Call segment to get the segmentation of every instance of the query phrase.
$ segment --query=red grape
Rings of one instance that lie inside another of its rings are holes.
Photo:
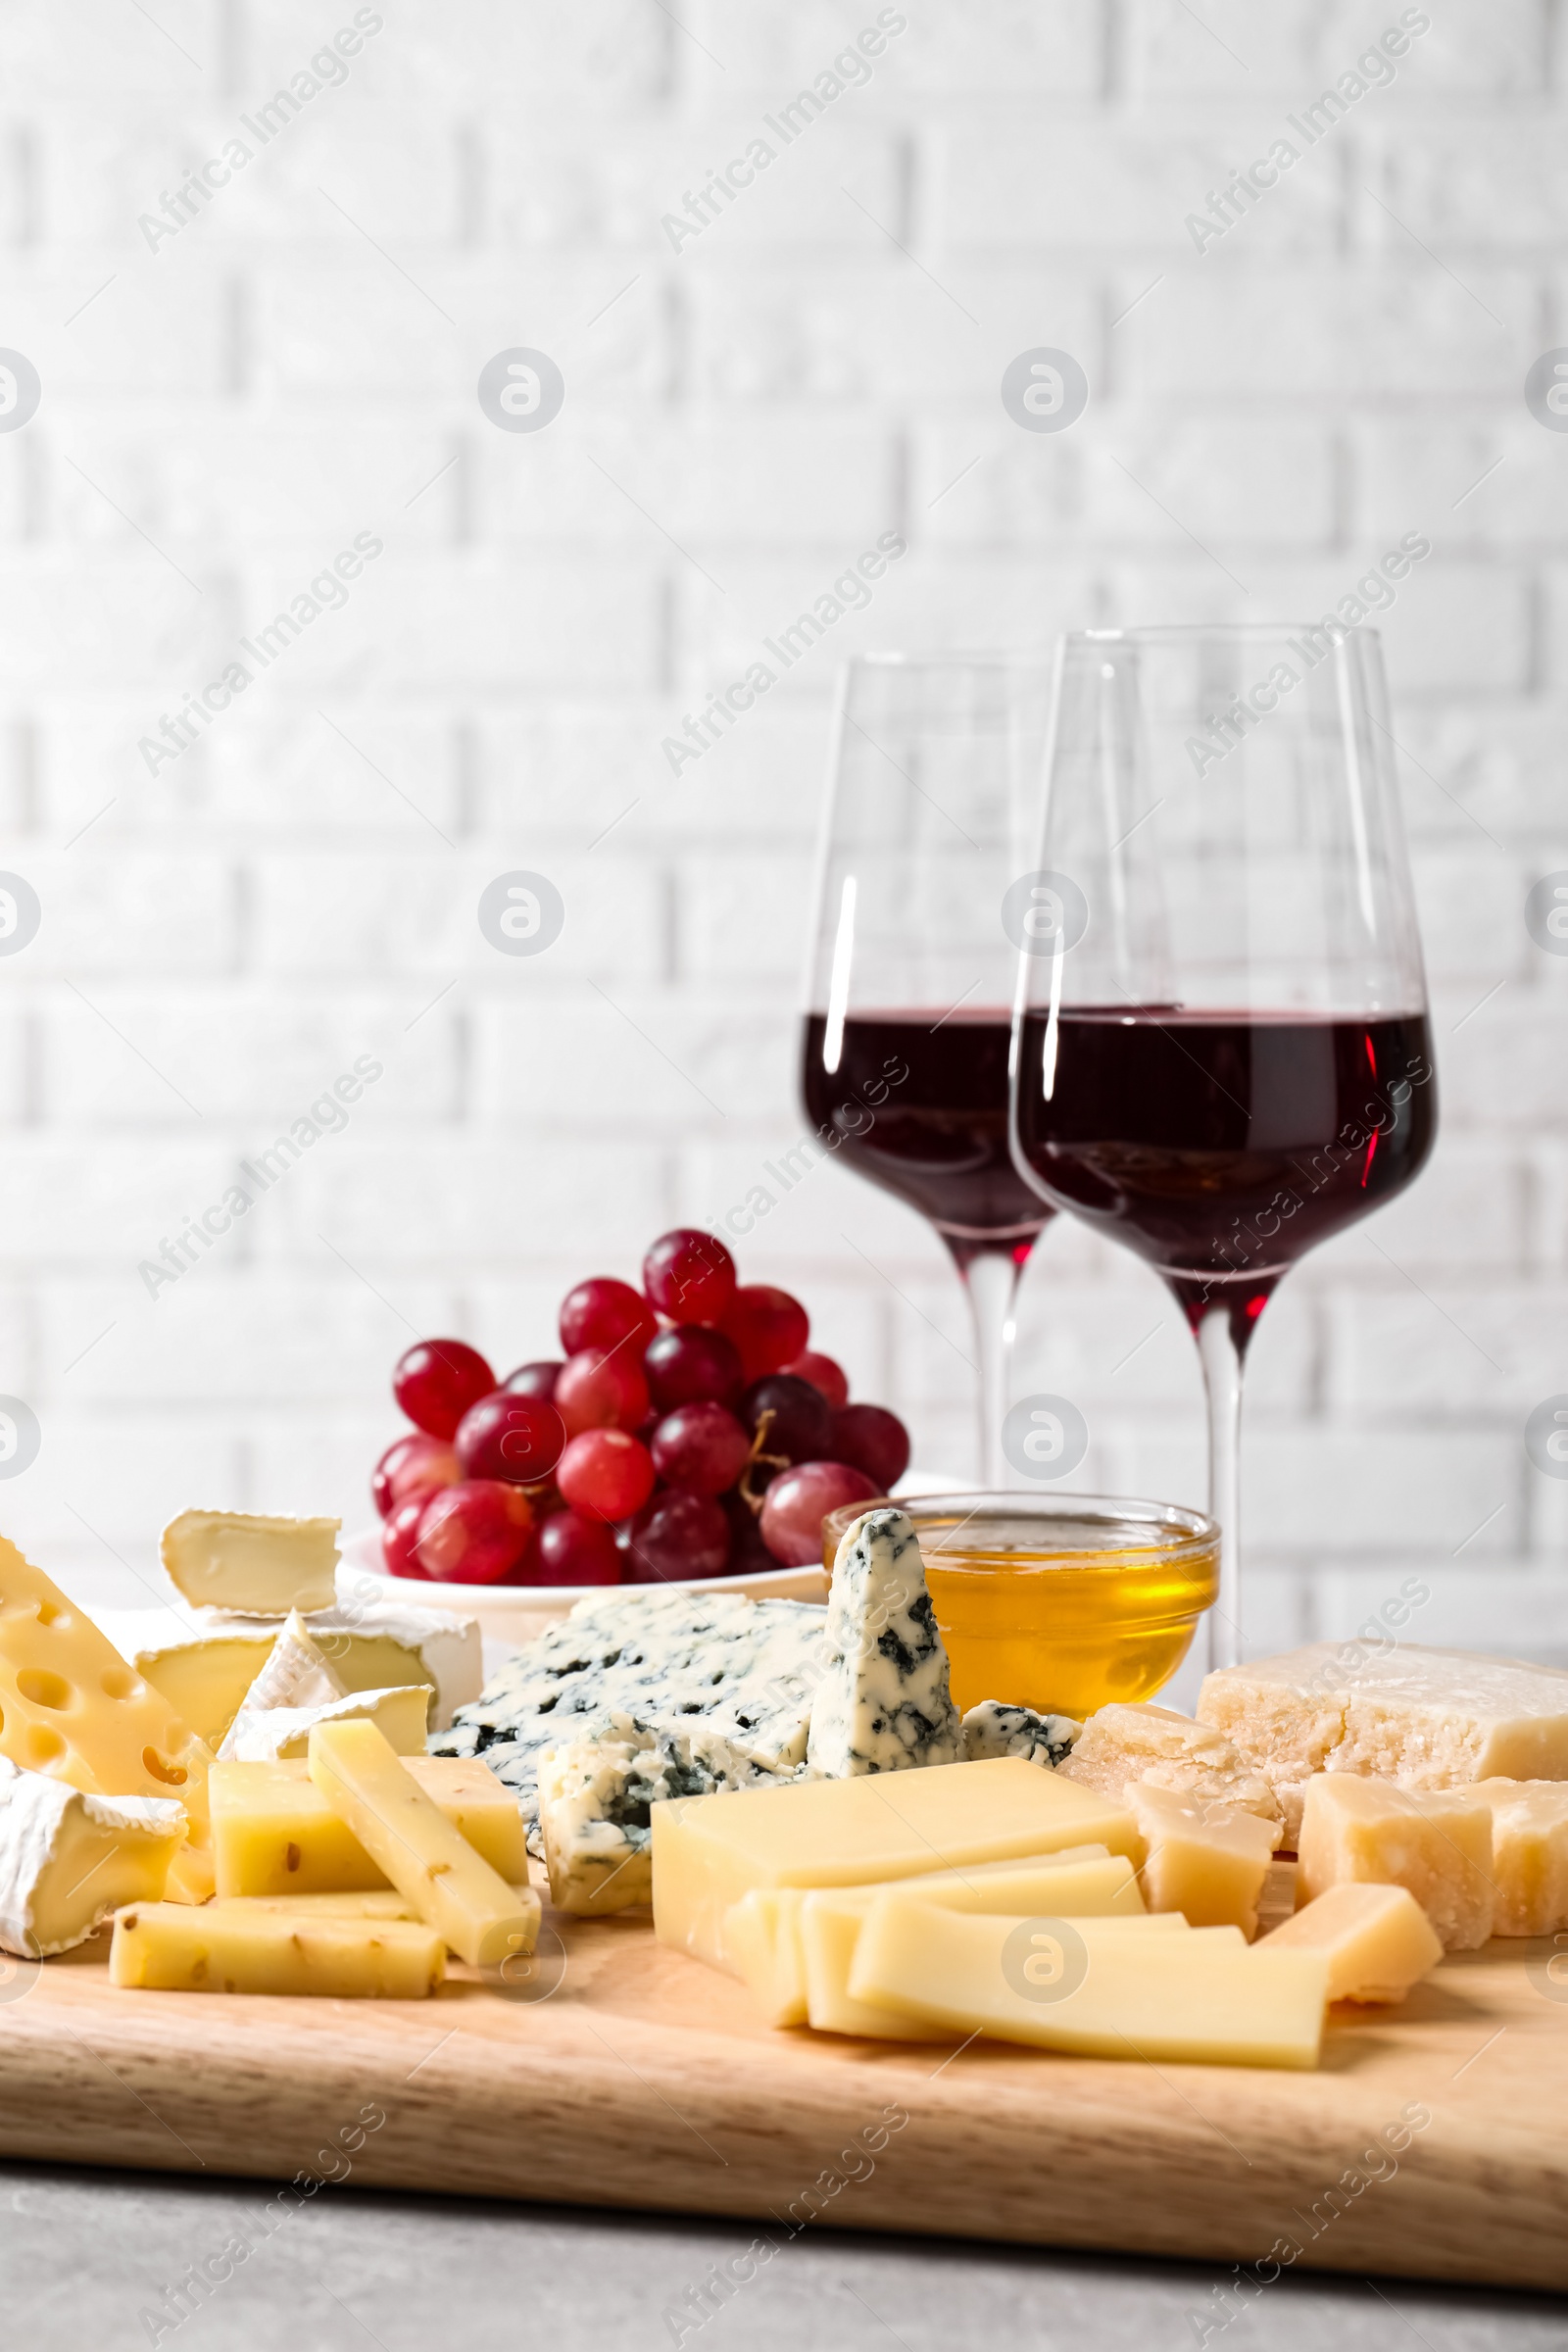
[[[732,1343],[719,1332],[695,1325],[681,1325],[662,1333],[649,1344],[642,1361],[654,1402],[663,1412],[689,1402],[713,1401],[730,1404],[737,1398],[744,1382],[740,1357]]]
[[[457,1452],[466,1478],[502,1480],[520,1485],[538,1482],[549,1476],[560,1457],[566,1434],[561,1414],[552,1403],[533,1396],[497,1390],[469,1408],[457,1432]]]
[[[451,1441],[467,1408],[497,1386],[489,1364],[477,1351],[459,1340],[442,1339],[417,1343],[405,1352],[394,1369],[392,1385],[395,1400],[419,1429],[438,1440]]]
[[[733,1259],[724,1245],[710,1233],[679,1227],[660,1237],[649,1250],[643,1265],[644,1288],[650,1301],[674,1324],[717,1324],[736,1291],[736,1271]]]
[[[556,1481],[568,1506],[591,1519],[612,1523],[639,1511],[655,1485],[655,1467],[645,1446],[624,1431],[597,1427],[572,1436],[560,1459]]]
[[[472,1479],[442,1490],[428,1499],[418,1527],[416,1554],[426,1575],[434,1581],[495,1584],[524,1556],[533,1521],[531,1505],[515,1485],[500,1480]]]
[[[530,1581],[544,1585],[599,1586],[619,1583],[622,1563],[613,1538],[606,1525],[568,1508],[554,1513],[537,1532],[529,1552]]]
[[[647,1299],[629,1284],[609,1276],[586,1280],[568,1293],[561,1307],[559,1325],[561,1342],[568,1356],[589,1348],[607,1351],[635,1333],[638,1350],[658,1333],[658,1320]]]
[[[802,1565],[822,1560],[822,1519],[845,1504],[877,1499],[879,1489],[862,1471],[842,1462],[815,1460],[800,1464],[781,1474],[767,1490],[760,1524],[763,1540],[775,1559],[787,1565]]]
[[[611,1427],[634,1432],[649,1414],[649,1394],[637,1353],[628,1346],[607,1352],[594,1348],[583,1349],[567,1358],[559,1376],[554,1402],[569,1438],[589,1429]]]
[[[793,1363],[806,1349],[810,1328],[807,1311],[790,1294],[771,1286],[756,1285],[738,1288],[721,1315],[720,1327],[739,1349],[746,1379],[751,1382]]]
[[[730,1529],[729,1576],[776,1572],[778,1563],[763,1542],[758,1517],[738,1491],[722,1496],[721,1501]]]
[[[530,1361],[517,1367],[500,1385],[505,1392],[541,1398],[546,1401],[553,1401],[558,1378],[564,1366],[559,1358]]]
[[[428,1581],[426,1571],[419,1561],[415,1546],[424,1509],[431,1497],[431,1490],[425,1490],[406,1498],[395,1506],[382,1531],[382,1556],[386,1569],[393,1576]]]
[[[887,1409],[871,1404],[847,1405],[834,1415],[831,1442],[824,1450],[836,1459],[854,1466],[875,1481],[877,1493],[887,1495],[907,1467],[911,1451],[909,1437],[902,1421]]]
[[[847,1376],[835,1359],[818,1352],[808,1350],[783,1368],[788,1374],[808,1381],[818,1389],[833,1407],[838,1408],[848,1403],[849,1388]]]
[[[660,1477],[670,1486],[700,1494],[718,1494],[736,1484],[752,1452],[752,1439],[732,1413],[719,1403],[708,1401],[682,1405],[658,1423],[649,1446]]]
[[[385,1520],[408,1495],[457,1482],[464,1474],[453,1447],[420,1432],[405,1434],[386,1449],[372,1473],[371,1495],[378,1513]]]
[[[626,1532],[625,1548],[628,1575],[633,1582],[652,1583],[721,1576],[729,1562],[730,1527],[722,1507],[709,1495],[677,1491],[661,1491],[638,1513]]]
[[[808,1382],[786,1374],[776,1374],[758,1381],[748,1390],[742,1401],[741,1416],[745,1426],[754,1433],[763,1428],[763,1414],[769,1415],[761,1441],[760,1453],[793,1463],[830,1457],[834,1414],[822,1393]]]

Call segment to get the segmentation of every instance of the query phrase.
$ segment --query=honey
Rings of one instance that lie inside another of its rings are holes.
[[[950,1661],[953,1696],[961,1711],[989,1698],[1082,1718],[1110,1701],[1140,1701],[1157,1693],[1179,1667],[1218,1588],[1218,1534],[1211,1520],[1174,1506],[1071,1496],[974,1495],[903,1498],[919,1536],[929,1592]],[[829,1563],[843,1526],[867,1506],[859,1505],[823,1523]]]

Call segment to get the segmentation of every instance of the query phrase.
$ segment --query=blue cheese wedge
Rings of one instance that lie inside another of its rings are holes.
[[[840,1778],[956,1762],[959,1755],[960,1722],[950,1693],[948,1661],[928,1592],[918,1542],[908,1516],[895,1507],[869,1511],[848,1529],[837,1549],[828,1605],[825,1661],[810,1719],[807,1758],[815,1773]]]
[[[1061,1715],[1041,1715],[1025,1707],[991,1700],[980,1702],[963,1715],[961,1730],[961,1761],[1017,1755],[1046,1768],[1056,1768],[1068,1758],[1084,1727],[1078,1720]]]
[[[806,1767],[773,1771],[743,1756],[723,1735],[699,1723],[685,1731],[661,1730],[624,1714],[611,1713],[571,1743],[544,1751],[538,1761],[538,1824],[555,1906],[573,1913],[602,1914],[650,1903],[652,1894],[651,1806],[659,1801],[766,1786],[805,1776]]]
[[[544,1751],[594,1739],[605,1717],[617,1713],[657,1732],[696,1732],[722,1741],[736,1760],[769,1775],[792,1773],[804,1760],[814,1693],[822,1671],[824,1611],[807,1604],[718,1592],[704,1594],[617,1588],[583,1598],[568,1617],[517,1651],[475,1701],[459,1709],[452,1728],[431,1738],[431,1753],[480,1757],[518,1796],[535,1855],[545,1852],[538,1823],[537,1772]]]

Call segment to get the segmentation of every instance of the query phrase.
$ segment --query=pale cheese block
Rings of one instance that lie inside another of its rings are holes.
[[[311,1920],[283,1910],[239,1916],[222,1904],[198,1909],[156,1902],[121,1910],[116,1918],[109,1964],[110,1984],[122,1988],[199,1992],[415,1999],[432,1994],[446,1974],[442,1936],[422,1922],[321,1916]]]
[[[1185,1793],[1209,1804],[1226,1804],[1276,1825],[1275,1845],[1283,1836],[1282,1809],[1267,1782],[1248,1764],[1232,1741],[1219,1732],[1168,1708],[1149,1703],[1114,1702],[1102,1707],[1086,1721],[1066,1760],[1057,1767],[1065,1776],[1120,1803],[1132,1783],[1142,1782]]]
[[[1196,1710],[1200,1721],[1226,1734],[1274,1790],[1284,1811],[1287,1844],[1296,1844],[1306,1783],[1318,1771],[1385,1778],[1413,1788],[1447,1789],[1492,1777],[1568,1779],[1568,1671],[1405,1643],[1383,1650],[1324,1642],[1208,1675]]]
[[[175,1799],[185,1808],[186,1839],[171,1864],[166,1892],[181,1900],[204,1902],[214,1890],[206,1787],[212,1752],[162,1696],[148,1687],[87,1615],[9,1542],[0,1538],[0,1753],[24,1770],[36,1771],[91,1795]]]
[[[1125,1856],[1111,1856],[1103,1846],[1092,1844],[1040,1858],[973,1865],[969,1869],[906,1879],[899,1884],[943,1907],[1021,1916],[1044,1911],[1137,1917],[1145,1915],[1135,1873]],[[723,1947],[734,1972],[748,1984],[763,2022],[781,2028],[807,2022],[806,1957],[801,1938],[802,1907],[814,1896],[800,1887],[754,1888],[726,1916],[721,1931]],[[846,1888],[845,1897],[857,1901],[870,1894],[870,1888]]]
[[[1250,1949],[1234,1928],[1193,1929],[1183,1933],[1136,1933],[1127,1922],[1098,1934],[1096,1921],[1016,1920],[941,1911],[901,1888],[880,1891],[860,1925],[848,1989],[854,2000],[896,2011],[960,2038],[977,2033],[1069,2053],[1132,2059],[1309,2069],[1318,2061],[1330,1968],[1322,1953]]]
[[[1330,1964],[1329,1999],[1387,2004],[1402,2001],[1410,1987],[1443,1959],[1443,1946],[1424,1911],[1405,1886],[1346,1881],[1327,1887],[1260,1940],[1259,1949],[1306,1949],[1324,1952]]]
[[[1192,1926],[1236,1925],[1250,1940],[1257,1933],[1260,1894],[1272,1861],[1276,1825],[1222,1800],[1215,1802],[1148,1782],[1136,1782],[1125,1793],[1148,1853],[1139,1879],[1145,1902],[1152,1912],[1180,1911]]]
[[[398,1755],[418,1755],[426,1752],[427,1686],[416,1685],[403,1688],[349,1693],[314,1704],[258,1709],[243,1707],[224,1742],[224,1760],[255,1762],[307,1757],[311,1733],[322,1723],[365,1720],[378,1727]]]
[[[219,1897],[290,1897],[387,1889],[388,1879],[311,1781],[306,1760],[219,1763],[214,1766],[211,1785],[216,1880]],[[458,1831],[505,1881],[523,1886],[530,1878],[523,1824],[516,1798],[480,1760],[416,1756],[405,1759],[406,1769]]]
[[[258,1719],[284,1710],[318,1709],[346,1695],[296,1610],[285,1621],[267,1659],[250,1688],[219,1750],[220,1759],[255,1756],[259,1747],[271,1754],[282,1752],[262,1737],[259,1741],[253,1735]]]
[[[342,1522],[335,1518],[298,1518],[188,1508],[164,1528],[160,1549],[164,1569],[186,1602],[260,1616],[285,1617],[293,1609],[312,1611],[329,1607],[336,1597],[337,1539]]]
[[[880,1883],[1097,1842],[1141,1864],[1143,1846],[1130,1813],[1022,1758],[1003,1758],[904,1773],[787,1783],[779,1787],[658,1803],[652,1809],[655,1930],[660,1941],[734,1972],[723,1952],[724,1914],[754,1886],[835,1886]]]
[[[1338,1772],[1315,1775],[1306,1785],[1298,1857],[1298,1896],[1303,1905],[1337,1884],[1353,1881],[1405,1886],[1425,1912],[1446,1950],[1477,1948],[1488,1940],[1494,1924],[1492,1811],[1474,1791],[1410,1789],[1390,1781]]]
[[[1568,1782],[1496,1778],[1477,1782],[1469,1792],[1488,1806],[1492,1819],[1494,1902],[1493,1935],[1504,1936],[1549,1936],[1568,1929]]]
[[[112,1911],[126,1901],[161,1898],[172,1861],[185,1840],[185,1810],[172,1798],[112,1797],[86,1793],[47,1775],[22,1770],[0,1755],[0,1950],[33,1959],[61,1952],[85,1940]]]
[[[474,1967],[503,1969],[507,1962],[533,1954],[542,1911],[539,1899],[528,1885],[510,1886],[470,1846],[406,1769],[376,1725],[368,1720],[321,1721],[312,1728],[308,1762],[313,1783],[392,1883],[458,1955]]]
[[[824,1663],[811,1707],[806,1761],[812,1771],[831,1777],[860,1776],[955,1764],[960,1755],[960,1719],[951,1697],[948,1660],[925,1582],[922,1555],[912,1523],[903,1510],[883,1507],[868,1511],[847,1529],[837,1547],[827,1608]]]

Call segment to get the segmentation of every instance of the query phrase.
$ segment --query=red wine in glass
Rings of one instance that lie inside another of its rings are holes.
[[[1006,1137],[1010,1009],[960,1010],[946,1019],[926,1012],[858,1012],[846,1015],[838,1069],[830,1075],[824,1063],[825,1015],[810,1013],[806,1022],[803,1090],[808,1115],[819,1132],[838,1134],[840,1160],[907,1202],[937,1226],[959,1259],[982,1249],[1014,1248],[1024,1257],[1052,1212],[1013,1167]],[[862,1106],[881,1087],[887,1091],[871,1117]]]
[[[1349,1018],[1075,1006],[1058,1014],[1054,1039],[1049,1012],[1026,1014],[1021,1035],[1017,1136],[1022,1155],[1054,1199],[1153,1263],[1177,1293],[1195,1330],[1211,1305],[1225,1304],[1241,1344],[1284,1272],[1307,1250],[1396,1196],[1422,1168],[1433,1147],[1436,1106],[1425,1015]],[[1054,1064],[1049,1096],[1044,1081],[1048,1054]]]

